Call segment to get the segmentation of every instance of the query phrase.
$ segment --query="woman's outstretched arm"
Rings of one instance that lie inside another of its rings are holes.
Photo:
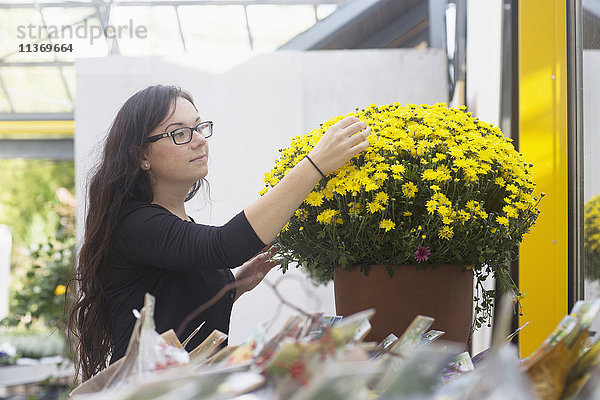
[[[322,177],[316,168],[307,159],[303,159],[285,175],[285,177],[264,195],[244,209],[247,219],[259,238],[265,243],[270,243],[275,237],[313,189]],[[369,144],[367,137],[370,132],[370,128],[356,117],[346,117],[333,125],[323,136],[308,156],[325,176],[341,167],[353,157],[366,149]]]

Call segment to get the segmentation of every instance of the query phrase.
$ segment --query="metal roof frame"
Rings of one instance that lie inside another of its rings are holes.
[[[432,0],[360,0],[346,3],[337,9],[335,13],[317,23],[278,49],[285,50],[306,50],[382,48],[412,47],[420,41],[427,41],[429,36],[429,10],[432,6]]]
[[[319,21],[316,8],[320,5],[335,5],[340,6],[350,0],[207,0],[155,0],[151,1],[131,0],[120,1],[112,0],[105,1],[99,0],[91,1],[61,1],[4,2],[0,3],[0,9],[34,9],[38,11],[44,25],[46,25],[43,12],[45,8],[60,7],[74,8],[78,7],[95,8],[95,14],[104,29],[110,20],[110,14],[114,7],[121,6],[142,6],[146,7],[159,6],[173,6],[178,26],[179,35],[184,51],[188,51],[178,9],[182,6],[194,5],[239,6],[244,7],[245,22],[250,48],[254,49],[254,41],[251,28],[248,20],[247,5],[313,5],[315,14],[315,21]],[[13,101],[2,76],[2,69],[8,67],[34,68],[39,67],[58,67],[64,89],[69,101],[73,102],[75,95],[69,88],[65,75],[64,67],[73,67],[75,62],[61,61],[56,56],[53,61],[32,62],[22,61],[7,61],[5,60],[16,52],[12,52],[1,56],[0,61],[0,88],[6,97],[11,113],[16,113]],[[117,38],[109,38],[105,36],[109,50],[109,55],[120,54],[119,44]],[[46,37],[31,43],[41,43],[48,42],[52,43],[52,39]],[[70,26],[78,25],[82,21],[74,21]]]

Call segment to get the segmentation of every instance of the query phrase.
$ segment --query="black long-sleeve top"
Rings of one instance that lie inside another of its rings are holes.
[[[103,302],[107,311],[114,348],[111,363],[124,356],[135,322],[132,309],[141,310],[145,293],[149,292],[157,299],[154,316],[157,331],[161,333],[171,328],[177,331],[183,320],[199,306],[208,301],[227,284],[235,280],[230,268],[235,268],[251,258],[266,245],[256,236],[243,211],[222,226],[210,226],[184,221],[159,205],[132,200],[123,208],[117,225],[103,278]],[[215,329],[228,333],[231,312],[236,293],[234,289],[216,303],[193,320],[178,338],[182,341],[205,320],[204,325],[185,348],[190,351],[198,345]]]

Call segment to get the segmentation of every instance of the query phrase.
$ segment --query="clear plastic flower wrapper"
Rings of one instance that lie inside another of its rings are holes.
[[[398,372],[402,370],[404,366],[417,349],[428,329],[433,324],[434,318],[419,315],[413,321],[397,341],[393,344],[388,352],[382,356],[382,362],[386,363],[386,368],[379,384],[379,388],[383,389],[389,386]]]
[[[374,315],[374,310],[366,310],[343,319],[333,327],[323,326],[321,335],[310,335],[310,330],[305,330],[308,335],[302,338],[297,338],[285,335],[269,360],[260,360],[264,365],[263,373],[268,377],[272,385],[277,386],[276,393],[277,398],[289,398],[295,393],[310,386],[314,379],[323,376],[323,369],[332,362],[351,361],[367,361],[370,356],[356,344],[368,331],[368,320]],[[307,320],[307,326],[311,326],[312,322]],[[316,317],[321,318],[318,314]]]
[[[155,298],[147,293],[144,300],[144,306],[141,312],[133,311],[137,318],[125,356],[121,359],[89,380],[73,391],[72,395],[94,391],[114,391],[130,385],[134,382],[142,379],[149,374],[170,367],[184,365],[189,362],[189,355],[180,345],[171,345],[155,331],[154,314]]]
[[[395,399],[409,397],[426,398],[431,395],[438,386],[442,384],[442,374],[449,364],[458,354],[460,347],[451,343],[442,344],[436,343],[425,348],[419,347],[412,353],[412,357],[406,358],[402,367],[397,373],[386,376],[384,382],[388,386],[382,390],[381,399]],[[403,358],[401,354],[398,354],[393,357]]]
[[[190,359],[190,363],[195,365],[204,363],[209,357],[217,351],[219,347],[227,338],[226,334],[217,330],[215,330],[207,337],[208,338],[204,341],[191,352],[189,354]]]
[[[264,377],[260,374],[255,372],[241,371],[239,367],[229,368],[206,368],[200,374],[188,366],[183,367],[174,367],[163,371],[145,379],[110,392],[98,392],[73,396],[73,400],[137,400],[141,399],[148,400],[155,399],[159,400],[174,399],[209,399],[214,400],[229,399],[255,389],[264,383]]]
[[[323,367],[322,372],[306,389],[297,392],[290,400],[318,400],[322,399],[333,400],[359,400],[373,398],[373,393],[368,388],[368,381],[381,372],[381,364],[365,362],[347,362],[332,362],[328,363]]]
[[[104,390],[116,389],[120,386],[130,384],[131,381],[139,380],[149,373],[168,368],[169,367],[179,365],[186,365],[189,361],[189,355],[185,350],[169,345],[155,330],[154,316],[155,298],[151,295],[147,293],[145,297],[144,306],[137,321],[125,355],[119,369],[108,381]]]
[[[589,328],[600,312],[600,298],[589,301],[579,301],[573,307],[570,314],[564,317],[556,328],[531,356],[524,360],[522,366],[532,380],[532,385],[539,396],[545,400],[551,400],[563,398],[575,398],[580,391],[586,392],[589,388],[584,391],[583,388],[593,374],[593,368],[597,368],[598,364],[597,346],[590,347]]]
[[[246,366],[212,367],[199,365],[228,337],[223,332],[215,331],[190,354],[195,354],[194,363],[190,364],[190,356],[182,347],[172,330],[160,335],[156,332],[153,316],[155,301],[153,296],[146,294],[144,308],[136,315],[138,319],[134,328],[126,354],[122,359],[84,383],[70,394],[74,400],[90,400],[110,398],[116,400],[166,398],[186,398],[190,397],[200,398],[223,399],[244,393],[264,384],[264,377],[256,372],[245,372]]]
[[[433,399],[456,400],[468,399],[491,400],[539,400],[532,390],[531,384],[527,376],[520,368],[516,348],[511,345],[503,345],[491,352],[474,372],[464,374],[438,388],[434,394],[429,398]]]
[[[71,394],[75,400],[185,399],[228,399],[239,395],[238,400],[289,400],[345,399],[444,400],[472,399],[495,400],[583,400],[600,398],[600,342],[590,345],[589,328],[600,311],[600,300],[579,302],[535,352],[525,360],[518,360],[516,348],[510,343],[508,311],[515,300],[503,298],[495,331],[494,345],[482,356],[472,358],[460,345],[440,340],[443,332],[429,330],[434,319],[424,316],[417,316],[400,338],[390,334],[379,344],[361,342],[370,328],[369,320],[375,311],[366,310],[342,319],[317,313],[312,314],[296,309],[300,313],[291,316],[278,332],[268,338],[264,324],[257,326],[250,337],[239,346],[227,346],[213,354],[227,335],[216,330],[190,354],[197,354],[189,363],[187,354],[172,331],[159,335],[154,330],[153,312],[154,298],[148,296],[135,327],[126,356],[88,381]],[[96,386],[89,388],[90,380]]]

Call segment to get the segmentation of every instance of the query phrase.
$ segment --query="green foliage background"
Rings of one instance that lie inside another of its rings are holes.
[[[69,161],[7,159],[0,162],[0,223],[10,227],[13,241],[11,263],[9,316],[2,321],[3,325],[16,327],[57,328],[64,335],[66,325],[63,316],[65,296],[56,293],[57,285],[64,285],[74,267],[75,251],[74,162]]]
[[[56,211],[54,205],[56,198],[56,190],[63,187],[74,193],[74,161],[6,159],[0,161],[0,224],[8,225],[11,229],[14,244],[23,247],[27,247],[31,244],[43,242],[47,237],[55,237],[60,223],[60,217]]]

